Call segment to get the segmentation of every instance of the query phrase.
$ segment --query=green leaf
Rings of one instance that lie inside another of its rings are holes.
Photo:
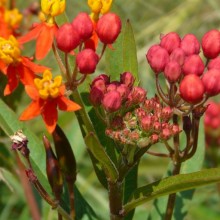
[[[132,27],[129,21],[130,20],[128,20],[123,28],[121,33],[114,44],[113,45],[113,49],[111,48],[107,48],[106,51],[105,59],[106,65],[106,73],[110,75],[112,80],[119,80],[119,75],[124,72],[127,71],[131,72],[134,76],[138,83],[138,65],[137,58],[136,45],[135,41]]]
[[[118,176],[118,172],[114,164],[107,154],[104,149],[101,145],[99,141],[93,133],[89,133],[85,138],[85,142],[88,148],[96,159],[100,162],[107,178],[112,182],[114,182],[117,180]]]
[[[168,177],[150,184],[139,188],[132,194],[127,204],[124,205],[123,209],[125,214],[126,214],[133,209],[140,205],[159,197],[174,193],[181,191],[187,190],[213,183],[220,182],[220,168],[210,168],[212,169],[208,169],[188,174],[181,174],[174,176]]]
[[[46,190],[48,192],[51,194],[51,190],[48,182],[46,176],[46,167],[45,154],[42,141],[36,137],[36,135],[32,133],[28,127],[26,127],[24,123],[18,121],[15,113],[1,100],[0,101],[0,126],[5,132],[8,136],[9,136],[13,134],[17,131],[21,129],[28,139],[28,146],[30,150],[30,157],[33,168],[39,180]],[[76,208],[76,215],[78,219],[80,219],[82,215],[87,215],[89,219],[93,219],[92,217],[96,218],[95,217],[94,213],[89,205],[85,200],[77,189],[76,190],[76,199],[78,202],[78,206],[80,206],[80,209]],[[64,202],[66,205],[68,202],[66,199]]]

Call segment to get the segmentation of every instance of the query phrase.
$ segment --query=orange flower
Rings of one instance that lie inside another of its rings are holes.
[[[19,81],[20,80],[24,85],[33,84],[33,81],[35,77],[35,73],[40,73],[49,68],[35,64],[31,62],[30,58],[22,56],[21,57],[21,52],[19,46],[19,44],[15,37],[11,35],[8,39],[2,38],[0,36],[0,70],[7,76],[8,80],[8,82],[6,86],[4,91],[4,95],[8,95],[13,92],[18,85]]]
[[[61,111],[75,111],[80,109],[80,106],[67,98],[66,99],[65,92],[65,86],[62,82],[62,76],[56,76],[53,81],[52,74],[49,70],[45,70],[43,74],[43,79],[36,78],[33,85],[25,86],[25,90],[32,100],[32,102],[20,116],[20,120],[29,120],[41,114],[42,117],[46,125],[48,131],[51,133],[54,131],[58,118],[57,106]]]
[[[43,23],[38,23],[34,25],[33,29],[25,35],[19,38],[18,40],[20,44],[23,44],[30,41],[34,39],[36,39],[36,59],[40,60],[41,59],[42,59],[47,55],[50,50],[52,46],[55,35],[58,29],[57,25],[53,23],[52,24],[47,22],[41,22]]]

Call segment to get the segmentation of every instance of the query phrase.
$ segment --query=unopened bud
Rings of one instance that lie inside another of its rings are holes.
[[[97,106],[101,105],[102,100],[104,96],[104,92],[96,86],[92,87],[90,91],[89,98],[90,101],[93,106]]]
[[[205,91],[205,92],[211,96],[212,96],[216,95],[220,93],[220,83],[219,85],[220,79],[220,70],[216,69],[211,69],[207,71],[204,75],[202,79],[203,85],[204,83]]]
[[[174,32],[171,32],[167,34],[163,36],[162,36],[160,44],[160,46],[167,50],[170,55],[174,49],[179,48],[181,40],[178,34]]]
[[[180,48],[176,48],[175,51],[174,49],[170,55],[170,61],[177,61],[175,62],[179,63],[180,66],[182,66],[184,62],[186,56],[184,51],[182,51],[184,50]]]
[[[130,88],[132,88],[133,85],[135,80],[134,76],[129,72],[125,72],[121,74],[120,77],[120,81],[123,85],[124,84]]]
[[[80,39],[83,41],[87,40],[88,39],[92,36],[93,30],[93,24],[91,19],[88,14],[84,12],[80,12],[72,22],[72,26],[74,30],[76,30],[79,35]]]
[[[191,74],[195,74],[199,76],[202,75],[205,68],[205,66],[202,60],[199,55],[193,54],[195,55],[191,55],[186,58],[182,68],[184,74],[186,75]]]
[[[96,30],[98,36],[101,42],[105,44],[113,44],[116,39],[121,31],[121,22],[120,17],[113,13],[107,13],[101,17],[97,23]]]
[[[194,54],[199,54],[200,50],[200,44],[198,40],[195,35],[191,34],[186,34],[182,40],[181,43],[180,48],[183,49],[183,50],[187,56]]]
[[[111,92],[107,92],[104,96],[103,101],[102,99],[102,104],[104,108],[107,112],[114,112],[120,109],[121,105],[121,97],[119,92],[115,91],[109,91]]]
[[[194,74],[188,74],[190,75],[186,75],[181,82],[180,85],[179,90],[180,88],[180,94],[182,98],[186,101],[190,103],[195,104],[199,102],[203,99],[203,97],[205,90],[202,80],[196,75]]]
[[[80,41],[79,35],[73,28],[71,24],[65,23],[67,24],[63,24],[58,30],[56,36],[57,47],[62,51],[68,53],[74,49],[79,45]]]
[[[207,69],[208,67],[208,70],[212,69],[216,69],[220,70],[220,57],[219,56],[211,60],[210,61],[208,64]]]
[[[220,52],[220,34],[219,30],[214,30],[216,29],[212,30],[211,30],[206,33],[205,34],[202,38],[202,45],[203,53],[205,57],[210,59],[214,58],[218,56]]]
[[[181,74],[181,66],[175,61],[171,61],[167,63],[166,68],[165,66],[164,74],[166,78],[170,83],[174,83],[178,81],[177,80],[180,78]]]
[[[76,58],[76,62],[79,69],[80,73],[85,74],[89,74],[94,73],[94,72],[99,61],[99,56],[91,49],[85,49],[83,50],[77,54]]]

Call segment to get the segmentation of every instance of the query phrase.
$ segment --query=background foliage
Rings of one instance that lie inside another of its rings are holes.
[[[188,33],[193,33],[200,39],[205,32],[213,28],[219,28],[220,20],[220,5],[218,0],[187,0],[183,1],[179,0],[135,0],[115,0],[113,10],[120,15],[124,23],[129,19],[132,25],[134,31],[137,48],[137,54],[139,67],[138,71],[142,86],[148,90],[148,97],[152,97],[155,93],[154,82],[154,77],[146,61],[145,55],[151,44],[159,42],[159,35],[172,31],[177,31],[182,37]],[[107,194],[98,181],[93,170],[90,158],[89,158],[77,123],[73,114],[70,113],[60,114],[59,124],[63,127],[72,146],[75,154],[78,166],[77,185],[80,192],[94,208],[100,219],[108,220],[108,205]],[[21,186],[17,168],[16,160],[13,153],[10,149],[10,142],[1,129],[0,132],[0,220],[11,219],[25,220],[30,218],[28,207],[26,203],[22,187]],[[219,196],[216,192],[216,185],[209,185],[211,186],[198,188],[195,192],[192,202],[189,200],[190,194],[185,193],[185,198],[189,212],[187,216],[188,220],[195,219],[206,220],[208,215],[211,220],[219,219],[220,212],[219,207],[220,201]],[[154,157],[146,155],[142,159],[139,170],[139,186],[146,184],[159,179],[164,173],[169,165],[167,159],[158,159]],[[16,111],[18,116],[23,111],[29,100],[20,87],[16,94],[3,99]],[[86,0],[67,0],[67,14],[70,20],[80,11],[85,11],[89,12]],[[153,203],[151,202],[136,209],[134,220],[148,219],[148,213],[152,211]],[[40,138],[45,130],[41,120],[35,119],[25,124]],[[46,219],[56,219],[56,214],[36,195],[40,207]],[[59,71],[52,53],[42,63],[51,67],[54,73]],[[35,0],[17,0],[17,6],[22,11]],[[99,65],[97,73],[107,72],[103,61]],[[30,50],[25,51],[29,55],[33,55],[33,43],[29,43]],[[4,87],[4,78],[0,74],[0,92]],[[206,167],[210,166],[207,160],[202,164],[201,158],[200,161],[195,161]],[[24,21],[31,23],[34,19],[30,17]],[[203,135],[201,129],[200,139]],[[40,143],[38,147],[43,147]],[[34,154],[34,150],[30,153]],[[153,220],[157,219],[152,217]]]

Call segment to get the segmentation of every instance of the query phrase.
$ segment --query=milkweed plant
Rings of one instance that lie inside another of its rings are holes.
[[[152,200],[156,210],[161,196],[166,199],[157,217],[150,218],[169,220],[174,216],[178,192],[188,191],[192,197],[195,188],[220,181],[220,168],[198,169],[185,169],[183,164],[197,159],[195,155],[206,146],[200,144],[200,127],[203,116],[210,104],[208,100],[220,93],[220,31],[216,29],[207,30],[200,40],[190,32],[181,37],[177,32],[162,33],[146,52],[146,63],[152,70],[151,74],[154,80],[156,94],[151,98],[138,77],[143,73],[139,72],[135,46],[135,36],[130,20],[125,21],[112,10],[113,0],[87,0],[87,12],[80,11],[71,21],[65,12],[69,4],[76,4],[61,0],[41,0],[39,8],[32,5],[27,11],[36,18],[33,24],[26,23],[26,29],[20,27],[25,16],[16,6],[16,1],[0,0],[0,68],[2,77],[6,83],[1,82],[2,90],[0,105],[0,127],[11,140],[11,148],[14,152],[19,163],[24,164],[24,173],[41,198],[57,213],[57,219],[103,219],[96,214],[97,204],[90,204],[77,187],[77,160],[74,153],[78,149],[70,143],[78,138],[78,134],[66,134],[59,119],[61,113],[76,116],[84,142],[82,148],[86,148],[92,169],[108,197],[109,212],[104,215],[110,220],[134,219],[135,208]],[[143,156],[147,159],[149,155],[171,161],[168,170],[160,179],[138,186],[138,168]],[[22,110],[19,116],[10,104],[10,97],[23,91],[29,104],[20,106]],[[35,133],[26,121],[38,119],[42,122],[41,135]],[[58,67],[54,69],[48,65],[42,65],[42,61],[48,60],[48,52],[53,54],[52,62]],[[121,74],[114,74],[114,69],[121,65]],[[99,65],[105,66],[106,71],[99,74]],[[34,47],[28,47],[30,41],[34,42]],[[25,55],[27,50],[31,56]],[[29,199],[27,204],[31,205]]]

